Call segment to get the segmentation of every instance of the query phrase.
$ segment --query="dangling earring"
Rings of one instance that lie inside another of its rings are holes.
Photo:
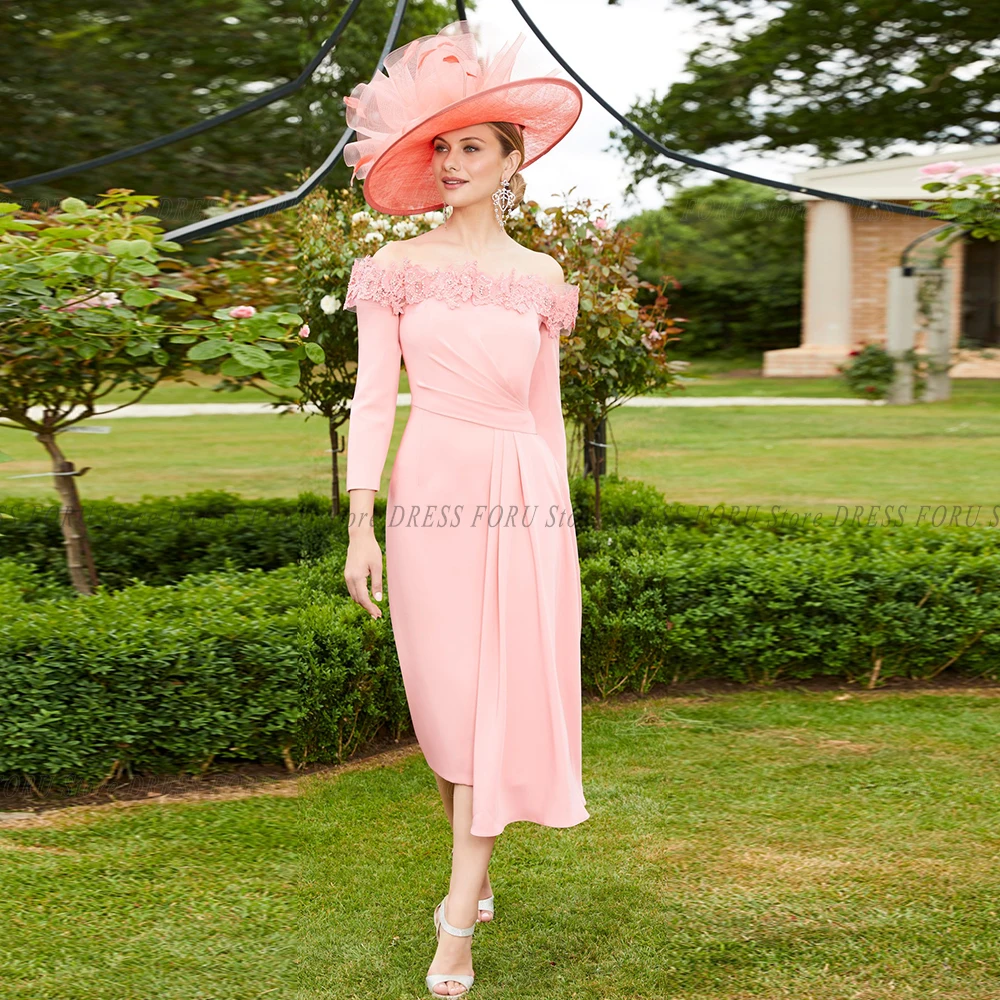
[[[494,211],[499,227],[506,232],[505,223],[506,216],[513,209],[514,198],[509,181],[505,179],[500,187],[493,193],[492,198],[494,205]]]

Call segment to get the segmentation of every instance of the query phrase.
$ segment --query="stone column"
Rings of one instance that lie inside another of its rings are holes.
[[[811,221],[807,232],[803,345],[835,350],[842,349],[845,354],[851,349],[852,260],[851,249],[851,206],[841,202],[817,201],[810,206]]]
[[[852,221],[850,205],[836,201],[816,200],[808,203],[808,210],[804,285],[803,338],[801,347],[764,351],[763,375],[782,377],[836,376],[836,366],[846,358],[852,347]]]

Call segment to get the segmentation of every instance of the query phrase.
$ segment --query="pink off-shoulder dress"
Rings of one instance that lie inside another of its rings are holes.
[[[569,283],[557,288],[534,274],[486,274],[475,261],[430,269],[407,259],[384,263],[368,256],[354,260],[344,307],[357,313],[359,345],[357,377],[348,433],[347,488],[379,489],[395,420],[401,358],[405,363],[411,391],[410,411],[392,469],[387,496],[385,567],[391,621],[414,732],[428,764],[442,778],[473,787],[472,835],[494,836],[515,820],[566,828],[588,819],[581,779],[581,581],[567,476],[566,441],[559,384],[559,332],[575,327],[579,290]]]

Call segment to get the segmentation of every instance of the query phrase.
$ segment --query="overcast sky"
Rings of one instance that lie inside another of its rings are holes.
[[[610,6],[603,0],[520,0],[538,28],[572,68],[619,113],[626,114],[632,102],[663,96],[671,84],[682,79],[686,55],[707,36],[707,29],[698,27],[703,18],[688,8],[672,5],[669,0],[623,0],[620,6]],[[652,180],[642,182],[638,202],[625,203],[622,193],[628,178],[620,153],[607,151],[611,143],[608,132],[619,123],[583,89],[584,109],[574,129],[550,152],[524,170],[528,197],[545,206],[562,202],[561,193],[576,184],[573,196],[590,197],[595,208],[609,202],[612,220],[662,204],[663,199]],[[513,77],[546,74],[557,64],[509,0],[479,0],[477,12],[468,11],[468,20],[485,31],[484,39],[491,54],[523,30],[526,36]],[[739,157],[728,163],[715,152],[701,158],[765,177],[789,182],[795,172],[821,165],[819,161],[794,153]],[[706,183],[722,174],[701,171],[684,183]],[[913,153],[932,153],[935,147],[912,147]],[[560,75],[572,81],[572,77],[563,70]],[[529,73],[522,72],[522,56]]]

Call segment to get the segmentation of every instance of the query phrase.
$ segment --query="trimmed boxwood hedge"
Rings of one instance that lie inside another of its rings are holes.
[[[347,543],[347,518],[331,519],[329,499],[307,491],[292,499],[245,499],[229,491],[206,490],[179,497],[145,497],[135,504],[104,500],[83,500],[83,508],[102,588],[119,589],[139,580],[156,585],[175,583],[189,574],[224,569],[271,569],[322,557],[335,545]],[[58,499],[39,501],[16,499],[0,500],[0,511],[13,515],[0,525],[0,555],[32,567],[54,581],[68,583]],[[604,527],[641,524],[692,523],[705,520],[692,508],[670,508],[660,493],[644,484],[611,476],[602,481],[602,510]],[[588,479],[571,480],[578,531],[593,524],[593,483]],[[385,520],[385,498],[375,498],[376,525]],[[347,512],[349,504],[345,494],[342,509]]]
[[[317,763],[343,760],[375,735],[408,733],[410,724],[391,631],[391,615],[375,621],[349,599],[343,579],[344,527],[324,518],[315,544],[326,553],[296,565],[189,573],[169,586],[140,581],[83,598],[21,558],[0,560],[0,776],[59,789],[112,776],[196,772],[227,761]],[[606,696],[618,691],[648,692],[653,684],[717,678],[754,683],[827,676],[877,684],[891,677],[929,678],[947,670],[998,679],[1000,670],[1000,532],[990,528],[876,527],[760,524],[754,527],[700,517],[690,509],[671,511],[657,492],[628,481],[602,484],[605,529],[593,529],[586,483],[573,483],[583,588],[582,674],[585,691]]]
[[[381,730],[397,736],[410,725],[389,622],[375,620],[346,597],[341,558],[308,566],[190,575],[177,585],[156,587],[144,583],[83,598],[32,598],[12,610],[11,601],[33,571],[0,561],[0,594],[5,598],[5,612],[0,618],[0,775],[18,782],[23,775],[56,789],[122,775],[196,772],[224,759],[267,763],[341,761]]]
[[[116,590],[138,580],[157,585],[177,582],[189,574],[228,568],[269,570],[322,556],[335,540],[347,541],[347,523],[331,520],[329,499],[307,492],[294,499],[245,499],[231,492],[210,490],[179,497],[146,497],[134,504],[98,499],[82,503],[101,586]],[[58,500],[39,502],[18,499],[0,502],[0,511],[12,515],[0,527],[0,554],[32,567],[54,580],[68,581]]]

